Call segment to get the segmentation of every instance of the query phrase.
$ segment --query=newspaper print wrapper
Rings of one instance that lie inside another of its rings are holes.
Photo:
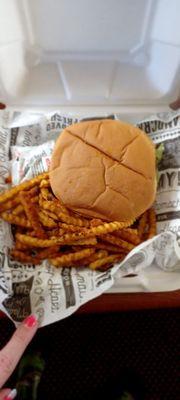
[[[105,272],[93,271],[82,267],[76,268],[55,268],[46,260],[40,266],[24,265],[9,258],[9,250],[13,245],[13,238],[10,225],[0,219],[0,309],[10,317],[17,326],[28,314],[35,313],[39,318],[41,326],[49,324],[69,316],[83,304],[100,295],[112,286],[117,275],[122,279],[129,274],[139,274],[144,280],[144,287],[146,291],[145,271],[155,265],[159,269],[170,272],[178,271],[180,276],[180,251],[178,243],[178,237],[180,230],[180,115],[177,113],[160,114],[136,124],[141,128],[151,137],[157,147],[161,146],[160,150],[162,156],[159,162],[159,182],[155,205],[157,216],[158,235],[152,239],[143,243],[131,251],[123,262],[113,266],[111,270]],[[52,152],[56,138],[63,129],[70,124],[78,122],[81,118],[72,114],[64,115],[60,112],[40,113],[15,112],[8,109],[0,112],[0,186],[1,192],[9,187],[5,183],[5,178],[12,174],[12,185],[17,184],[38,174],[48,169]],[[180,286],[180,278],[176,288]],[[111,118],[118,118],[118,116],[111,116]]]

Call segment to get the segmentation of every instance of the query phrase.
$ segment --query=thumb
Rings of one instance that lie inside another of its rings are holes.
[[[23,323],[18,327],[10,340],[4,348],[0,352],[0,387],[2,387],[12,373],[15,368],[25,349],[29,343],[32,339],[37,330],[38,326],[38,322],[35,316],[31,315],[25,319]]]

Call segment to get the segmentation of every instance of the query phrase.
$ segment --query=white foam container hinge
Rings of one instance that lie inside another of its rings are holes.
[[[177,98],[180,92],[180,27],[179,23],[180,9],[180,0],[21,0],[0,0],[0,100],[13,108],[40,109],[59,109],[63,111],[72,111],[85,114],[99,114],[117,112],[121,115],[122,119],[133,120],[133,115],[141,117],[155,112],[166,111],[170,103]],[[129,281],[127,277],[126,284],[122,284],[111,290],[116,291],[139,291],[144,290],[145,282],[136,283],[136,279]],[[157,291],[162,289],[157,286]]]

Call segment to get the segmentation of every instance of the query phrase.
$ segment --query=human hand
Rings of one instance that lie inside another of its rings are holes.
[[[36,332],[38,328],[38,321],[34,315],[31,315],[25,319],[22,323],[16,330],[9,342],[6,345],[0,352],[0,389],[4,385],[14,370],[22,355],[24,351],[32,339]],[[14,399],[17,393],[15,389],[11,391],[11,389],[2,389],[0,392],[0,400],[10,400]]]

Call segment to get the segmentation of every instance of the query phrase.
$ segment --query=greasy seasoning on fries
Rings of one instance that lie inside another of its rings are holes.
[[[134,221],[119,222],[117,221],[107,222],[100,219],[82,217],[66,208],[60,201],[56,199],[51,191],[48,173],[44,173],[32,179],[10,189],[0,195],[0,217],[11,224],[15,226],[15,247],[10,251],[11,257],[23,263],[30,263],[36,265],[41,264],[42,260],[48,259],[50,263],[56,267],[76,267],[85,266],[94,269],[106,270],[111,267],[113,263],[120,261],[137,245],[145,238],[148,239],[152,237],[156,234],[156,218],[154,210],[152,208],[143,214],[136,222],[134,228]]]

